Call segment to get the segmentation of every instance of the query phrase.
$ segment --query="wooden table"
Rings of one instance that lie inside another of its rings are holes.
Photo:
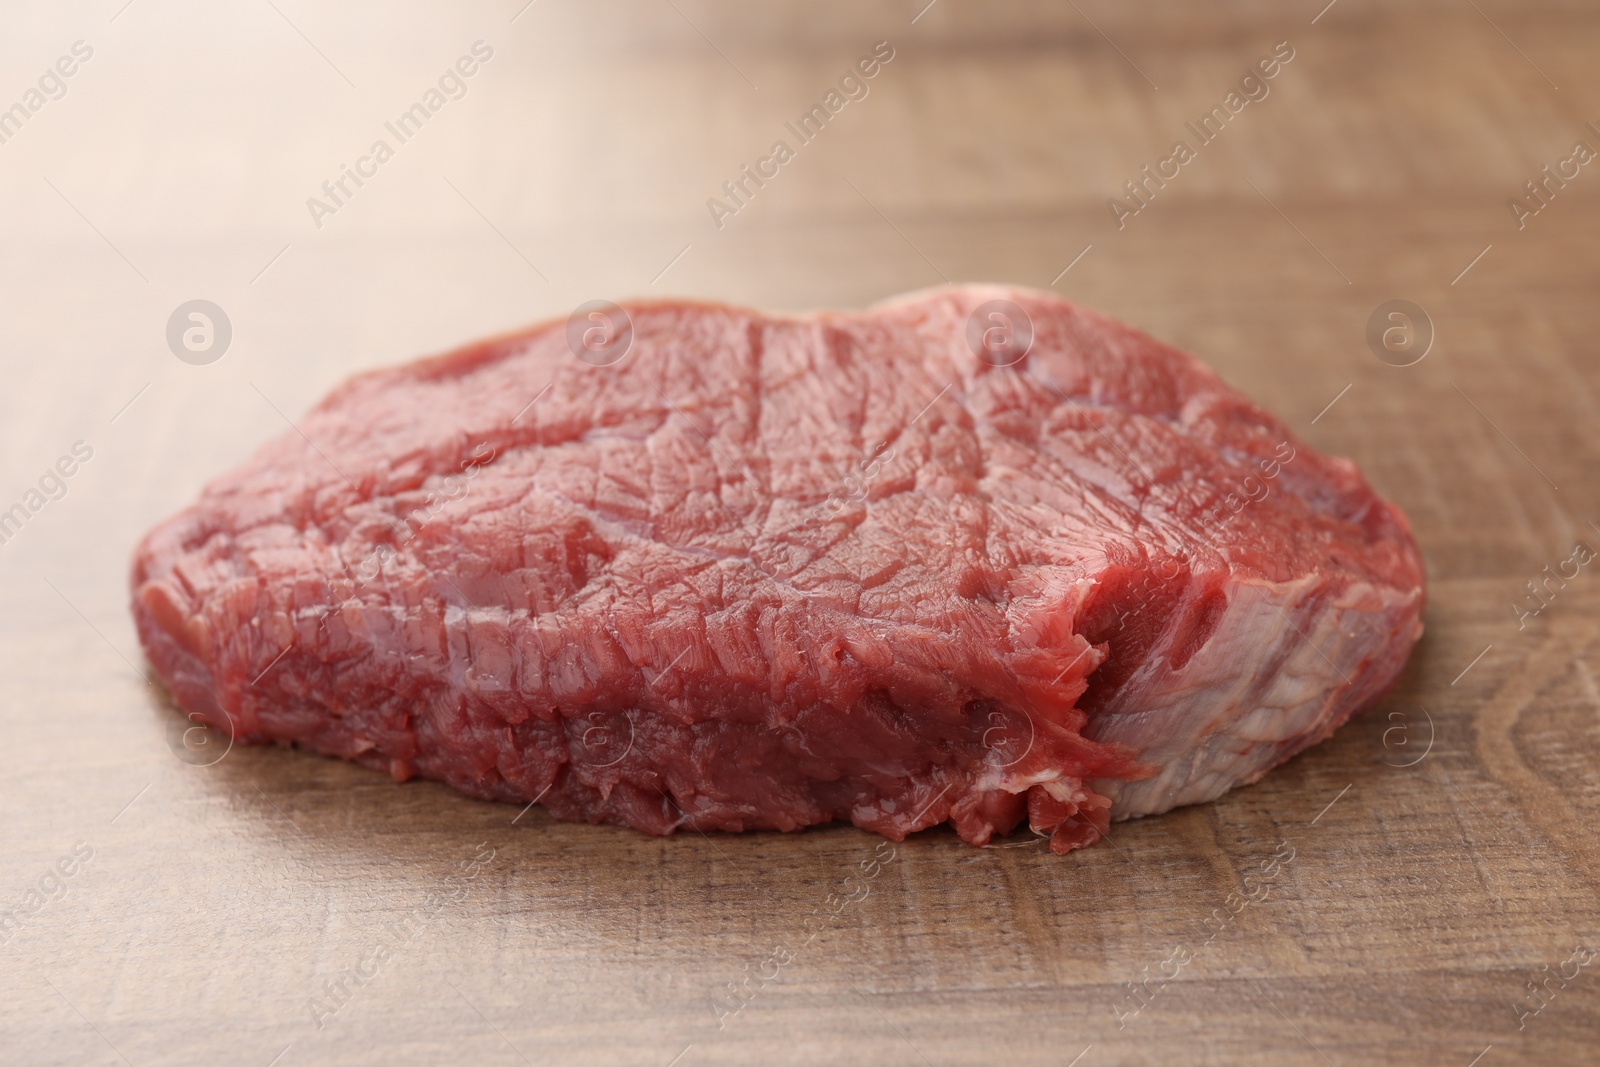
[[[1600,539],[1596,429],[1600,162],[1585,165],[1520,220],[1506,202],[1583,142],[1600,150],[1600,11],[1553,0],[1380,4],[1373,0],[1169,4],[925,3],[514,0],[427,6],[97,0],[7,12],[0,43],[0,105],[23,96],[80,39],[94,52],[0,147],[1,507],[17,502],[78,441],[93,454],[0,550],[0,736],[14,768],[0,787],[0,908],[21,910],[0,944],[0,1062],[24,1064],[974,1064],[1509,1064],[1596,1061],[1600,973],[1577,948],[1600,946],[1598,574],[1588,565],[1519,623],[1525,584]],[[587,298],[676,293],[780,308],[853,307],[949,278],[1049,286],[1200,354],[1319,448],[1353,457],[1413,519],[1431,574],[1426,636],[1387,703],[1262,781],[1215,803],[1118,826],[1111,844],[1059,858],[1029,842],[977,851],[936,830],[880,854],[866,899],[838,900],[879,840],[853,829],[658,840],[620,829],[569,825],[296,752],[235,749],[210,766],[174,755],[181,723],[149,686],[126,608],[126,559],[135,538],[350,373],[570,310]],[[894,58],[718,230],[706,204],[881,40]],[[1106,202],[1161,159],[1282,41],[1294,58],[1119,229]],[[200,297],[225,309],[233,339],[221,360],[196,366],[173,357],[163,333],[175,307]],[[1368,348],[1368,317],[1399,298],[1424,308],[1435,338],[1422,360]],[[494,51],[404,144],[385,130],[481,40]],[[307,204],[346,164],[370,174],[317,219]],[[393,158],[361,164],[381,137]]]

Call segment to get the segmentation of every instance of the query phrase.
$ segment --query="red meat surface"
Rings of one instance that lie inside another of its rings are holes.
[[[1121,324],[1043,293],[993,287],[955,287],[911,295],[859,313],[783,316],[699,303],[630,304],[631,342],[617,362],[576,358],[565,320],[352,380],[138,545],[132,567],[133,608],[147,656],[179,707],[242,742],[291,743],[390,772],[441,780],[474,797],[542,805],[557,818],[624,824],[644,831],[782,829],[843,819],[893,838],[948,821],[974,845],[1026,823],[1060,852],[1098,840],[1111,820],[1216,798],[1326,736],[1393,683],[1421,629],[1423,568],[1405,516],[1376,495],[1350,461],[1318,455],[1198,361]],[[1018,306],[1030,329],[985,349],[988,301]]]

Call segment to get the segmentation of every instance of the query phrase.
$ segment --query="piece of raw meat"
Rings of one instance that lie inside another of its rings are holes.
[[[544,805],[556,818],[618,823],[653,832],[800,828],[841,818],[893,838],[949,820],[974,845],[1027,822],[1060,852],[1099,839],[1110,820],[1213,799],[1326,736],[1393,683],[1421,629],[1423,568],[1405,516],[1374,494],[1351,461],[1318,455],[1199,362],[1134,330],[1046,294],[999,287],[952,287],[901,298],[861,313],[784,316],[708,304],[643,303],[603,309],[346,382],[299,423],[142,540],[132,564],[133,607],[147,656],[181,708],[243,742],[293,743],[407,777],[437,778],[474,797]]]

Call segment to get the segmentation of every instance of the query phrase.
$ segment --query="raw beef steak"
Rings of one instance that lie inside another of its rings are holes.
[[[1393,683],[1421,629],[1423,568],[1405,516],[1375,495],[1352,462],[1318,455],[1196,360],[1129,328],[1043,293],[959,286],[901,298],[863,313],[781,316],[701,303],[644,303],[600,310],[353,380],[139,544],[132,569],[133,608],[148,657],[182,709],[244,742],[293,743],[408,777],[437,778],[474,797],[543,804],[556,818],[619,823],[646,831],[783,829],[845,819],[893,838],[947,821],[975,845],[1027,822],[1059,852],[1098,840],[1110,820],[1213,799],[1323,738]]]

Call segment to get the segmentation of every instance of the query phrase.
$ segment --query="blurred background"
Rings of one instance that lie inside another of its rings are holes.
[[[1580,578],[1531,621],[1511,610],[1529,580],[1600,536],[1595,441],[1600,210],[1600,10],[1576,0],[1074,2],[606,0],[314,4],[306,0],[9,2],[0,16],[0,194],[0,505],[29,511],[0,547],[0,734],[14,770],[0,786],[0,1061],[22,1063],[747,1063],[1136,1063],[1575,1062],[1592,1053],[1600,978],[1530,989],[1600,934],[1595,878],[1600,700],[1593,677],[1596,593]],[[1199,355],[1319,449],[1349,456],[1412,517],[1430,569],[1429,634],[1391,702],[1250,790],[1118,831],[1117,846],[1057,858],[1030,848],[970,852],[941,830],[906,843],[879,883],[729,1023],[713,1009],[876,842],[853,830],[661,842],[611,828],[568,827],[290,752],[238,752],[199,768],[169,741],[175,717],[148,686],[125,602],[132,543],[350,374],[558,316],[591,299],[686,296],[778,309],[857,308],[908,290],[961,281],[1013,282],[1093,306]],[[312,1003],[482,841],[499,851],[467,901],[437,913],[329,1020]],[[1281,840],[1301,850],[1279,886],[1211,942],[1201,920]],[[168,338],[174,312],[200,299],[228,344],[183,356]],[[1182,945],[1206,949],[1132,1019],[1130,991]],[[740,204],[723,189],[783,140],[795,155]],[[95,853],[35,910],[28,895],[79,841]],[[805,144],[788,128],[817,105],[829,121]],[[79,444],[62,496],[39,478]],[[826,99],[876,49],[878,70]],[[421,103],[420,130],[389,129]]]

